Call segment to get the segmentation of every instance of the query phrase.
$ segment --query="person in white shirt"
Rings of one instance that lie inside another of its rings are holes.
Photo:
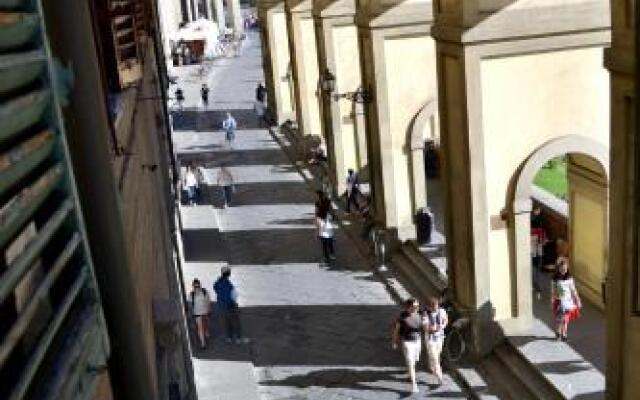
[[[442,384],[443,380],[443,376],[440,359],[445,337],[445,328],[448,323],[448,317],[446,311],[440,307],[438,298],[431,298],[428,302],[427,306],[423,313],[423,322],[425,334],[425,345],[428,357],[429,368],[438,380],[438,384]]]
[[[336,259],[335,254],[334,234],[335,226],[331,214],[327,211],[325,211],[316,217],[316,224],[318,231],[318,236],[321,242],[324,260],[328,264]]]
[[[186,170],[184,183],[187,193],[188,202],[190,205],[194,205],[195,201],[198,183],[198,179],[197,178],[193,167],[189,165]]]
[[[230,172],[226,167],[226,165],[222,164],[218,173],[217,180],[217,184],[221,187],[223,191],[224,205],[225,208],[231,206],[231,198],[233,191],[234,179]]]
[[[557,271],[552,278],[551,287],[551,303],[556,321],[556,340],[567,341],[568,326],[571,321],[579,317],[582,306],[581,300],[575,285],[575,283],[569,269],[569,260],[565,257],[559,257],[557,264]]]
[[[211,310],[211,302],[210,297],[206,289],[202,287],[200,282],[198,279],[194,279],[192,285],[192,290],[190,294],[190,302],[191,312],[196,322],[197,332],[201,348],[206,348],[207,340],[209,337],[209,317]]]

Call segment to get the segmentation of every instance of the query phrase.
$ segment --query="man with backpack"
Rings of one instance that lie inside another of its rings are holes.
[[[427,306],[423,312],[423,323],[425,334],[425,345],[427,352],[430,371],[437,377],[439,386],[443,383],[443,375],[440,360],[445,337],[445,329],[448,323],[448,319],[447,312],[441,307],[437,298],[433,297],[428,301]]]
[[[221,275],[214,284],[213,288],[216,295],[217,305],[224,324],[226,329],[227,343],[235,342],[236,344],[247,343],[249,339],[242,337],[242,330],[239,313],[238,296],[236,288],[230,280],[231,272],[230,267],[226,266],[221,269]]]

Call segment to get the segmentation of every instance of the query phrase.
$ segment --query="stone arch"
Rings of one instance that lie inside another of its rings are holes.
[[[599,162],[608,182],[610,177],[609,150],[606,145],[591,138],[579,135],[567,135],[548,141],[533,152],[523,163],[514,176],[511,183],[507,203],[508,220],[512,270],[515,277],[513,291],[514,317],[527,319],[533,316],[532,312],[530,242],[530,215],[532,208],[532,186],[534,178],[537,173],[548,160],[567,154],[583,154]]]
[[[432,130],[437,130],[436,125],[435,118],[437,118],[438,108],[437,100],[433,99],[427,102],[420,110],[417,114],[408,133],[407,144],[407,150],[409,157],[409,169],[411,180],[411,190],[413,210],[414,214],[420,208],[427,206],[427,195],[426,180],[424,162],[424,150],[426,138],[424,134],[428,128]],[[431,132],[435,136],[437,132]]]
[[[409,146],[410,150],[423,149],[425,140],[424,136],[425,128],[432,124],[432,119],[437,115],[438,109],[438,105],[436,100],[432,99],[423,106],[415,117],[411,130],[410,129]]]

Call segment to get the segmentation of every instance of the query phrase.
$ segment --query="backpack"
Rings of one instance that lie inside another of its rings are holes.
[[[194,307],[195,295],[195,291],[191,291],[190,296],[191,300],[190,303],[192,308]],[[207,296],[207,291],[206,289],[202,287],[201,289],[204,295]]]

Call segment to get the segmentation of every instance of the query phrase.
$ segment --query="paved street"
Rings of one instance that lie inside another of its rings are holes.
[[[182,164],[191,162],[205,169],[202,201],[197,206],[182,206],[185,285],[190,288],[192,279],[197,276],[209,291],[224,264],[232,267],[232,279],[239,288],[244,333],[252,339],[249,345],[226,344],[216,318],[212,319],[213,341],[205,351],[195,350],[194,365],[200,400],[219,399],[229,400],[274,399],[376,399],[425,398],[438,399],[467,398],[460,388],[448,377],[442,388],[429,387],[435,379],[426,373],[422,360],[419,377],[421,393],[411,396],[400,353],[390,349],[389,329],[398,309],[384,287],[371,272],[370,267],[344,232],[337,232],[337,264],[331,268],[320,263],[320,248],[313,229],[313,193],[267,130],[259,128],[252,110],[255,86],[262,78],[260,48],[257,35],[250,34],[241,57],[216,61],[206,78],[211,88],[210,110],[203,110],[199,102],[199,80],[192,74],[195,67],[180,68],[180,85],[186,93],[186,111],[174,115],[176,149]],[[223,209],[220,189],[216,184],[218,168],[222,162],[230,169],[236,183],[231,208]],[[234,150],[226,149],[220,123],[228,109],[239,122]]]

